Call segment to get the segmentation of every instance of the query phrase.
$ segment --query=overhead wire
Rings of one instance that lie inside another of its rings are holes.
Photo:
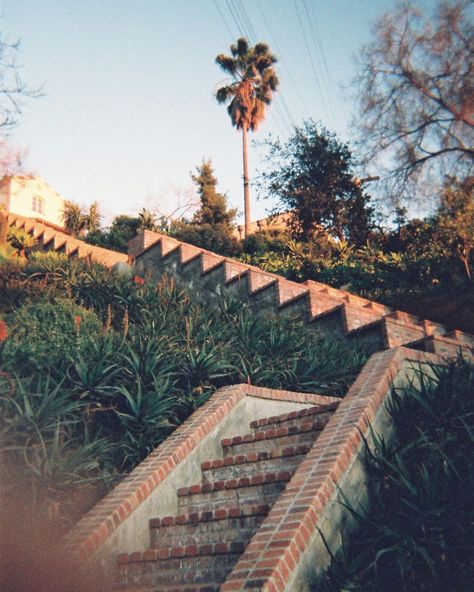
[[[221,10],[218,0],[213,0],[216,8],[228,32],[232,40],[233,39],[235,38],[234,34],[231,29],[224,14]]]
[[[297,0],[293,0],[293,5],[294,5],[297,18],[302,34],[304,44],[307,52],[317,88],[321,99],[322,105],[326,117],[329,121],[331,119],[328,108],[326,103],[326,99],[321,85],[310,47],[301,15],[298,6]]]
[[[323,46],[320,38],[319,29],[317,25],[317,21],[314,9],[314,2],[312,5],[313,11],[308,10],[307,0],[302,0],[303,5],[306,15],[310,33],[314,42],[314,46],[319,53],[319,60],[320,58],[323,85],[330,108],[330,112],[333,124],[337,122],[340,123],[337,110],[334,108],[335,100],[334,83],[330,73]]]
[[[287,103],[283,94],[280,92],[274,96],[274,106],[281,120],[287,134],[290,135],[295,124]],[[250,32],[250,39],[252,43],[257,43],[257,35],[253,26],[250,18],[244,4],[243,0],[235,0],[240,10],[243,21],[247,23],[247,28]]]
[[[263,10],[258,0],[256,0],[256,4],[261,16],[264,23],[268,31],[273,45],[276,49],[278,54],[279,59],[284,66],[288,75],[289,79],[305,113],[305,114],[309,114],[307,107],[297,86],[291,71],[286,61],[283,53],[272,30]]]

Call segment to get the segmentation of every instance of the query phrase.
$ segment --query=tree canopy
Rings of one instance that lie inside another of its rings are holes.
[[[239,250],[238,242],[233,235],[233,227],[236,214],[236,209],[228,209],[227,199],[226,195],[217,192],[217,180],[214,174],[214,170],[210,159],[203,161],[201,165],[197,167],[195,173],[191,173],[191,177],[196,185],[201,205],[190,221],[178,220],[171,224],[170,233],[178,239],[212,251],[229,255],[235,255]]]
[[[363,48],[360,54],[360,73],[356,81],[360,110],[357,123],[360,135],[359,151],[377,171],[386,170],[387,188],[397,197],[403,194],[412,196],[414,188],[433,190],[441,187],[446,173],[464,179],[472,173],[474,158],[473,142],[474,138],[474,28],[469,12],[471,2],[467,0],[439,1],[434,19],[406,1],[393,11],[382,16],[374,27],[374,40]]]
[[[261,192],[265,195],[278,198],[281,211],[291,211],[293,215],[290,225],[294,235],[298,238],[308,239],[317,230],[322,228],[333,236],[341,240],[347,238],[357,245],[365,242],[370,228],[373,211],[370,202],[370,196],[365,194],[353,174],[353,158],[348,146],[338,140],[334,134],[310,119],[300,127],[296,127],[292,136],[284,144],[279,140],[268,140],[262,144],[268,149],[267,156],[268,169],[261,174],[259,184]]]
[[[201,204],[200,208],[194,215],[193,222],[200,224],[223,224],[230,227],[234,223],[237,211],[234,209],[228,210],[227,198],[224,194],[217,192],[217,180],[214,174],[214,170],[210,159],[203,161],[201,165],[196,168],[196,172],[191,174],[191,178],[196,185]]]

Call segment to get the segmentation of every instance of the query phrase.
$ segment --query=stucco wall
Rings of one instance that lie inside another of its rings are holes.
[[[12,177],[8,182],[4,184],[0,191],[0,196],[3,196],[4,202],[9,196],[8,203],[4,203],[11,213],[31,218],[41,219],[58,226],[63,226],[62,217],[62,211],[64,202],[64,198],[39,177]],[[33,200],[34,196],[41,197],[44,201],[44,213],[33,210]]]

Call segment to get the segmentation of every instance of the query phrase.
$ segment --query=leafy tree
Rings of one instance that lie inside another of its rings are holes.
[[[264,119],[266,106],[270,104],[273,93],[278,87],[279,81],[273,66],[277,61],[266,43],[259,43],[252,47],[245,38],[239,38],[236,44],[230,45],[231,57],[220,53],[216,58],[216,62],[226,74],[231,77],[232,81],[219,88],[216,93],[218,103],[228,103],[228,111],[233,126],[242,131],[243,153],[244,212],[245,218],[245,235],[249,236],[251,219],[250,212],[250,200],[248,166],[247,130],[255,131]]]
[[[113,250],[126,253],[128,241],[132,239],[139,232],[141,221],[139,217],[134,217],[126,215],[119,215],[114,218],[110,227],[104,230],[99,229],[88,234],[86,238],[87,242],[92,244]]]
[[[448,244],[461,262],[468,278],[470,279],[472,274],[470,261],[474,250],[474,179],[471,179],[462,184],[456,183],[451,180],[442,195],[437,217],[438,221],[438,225]]]
[[[293,215],[290,225],[295,237],[307,240],[322,229],[340,240],[348,239],[357,245],[362,244],[366,241],[371,225],[373,210],[370,204],[370,196],[364,194],[360,185],[353,176],[353,158],[347,144],[341,143],[334,134],[309,119],[302,127],[296,127],[293,135],[284,144],[279,140],[269,140],[264,143],[268,150],[267,159],[270,168],[260,176],[260,188],[266,195],[278,198],[283,209],[291,211]]]
[[[473,79],[474,27],[468,10],[472,3],[466,0],[456,0],[452,2],[439,1],[435,17],[431,19],[410,3],[404,3],[378,20],[374,29],[375,40],[363,48],[360,55],[360,74],[356,80],[360,105],[358,124],[361,139],[360,147],[368,163],[386,168],[387,180],[398,196],[402,190],[406,195],[413,186],[431,188],[434,180],[438,179],[440,187],[445,174],[455,175],[461,180],[466,178],[472,170],[474,159],[474,119],[473,115],[474,93]]]

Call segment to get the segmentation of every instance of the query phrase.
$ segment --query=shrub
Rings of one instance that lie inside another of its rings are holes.
[[[379,437],[375,438],[375,452],[368,456],[370,511],[366,517],[356,514],[361,529],[344,542],[343,551],[337,555],[318,590],[329,592],[341,591],[434,592],[449,590],[461,592],[469,589],[474,579],[474,542],[472,536],[474,517],[474,365],[461,359],[445,368],[432,367],[428,373],[418,371],[419,384],[414,383],[402,392],[395,392],[390,409],[396,428],[396,439],[389,445]]]

